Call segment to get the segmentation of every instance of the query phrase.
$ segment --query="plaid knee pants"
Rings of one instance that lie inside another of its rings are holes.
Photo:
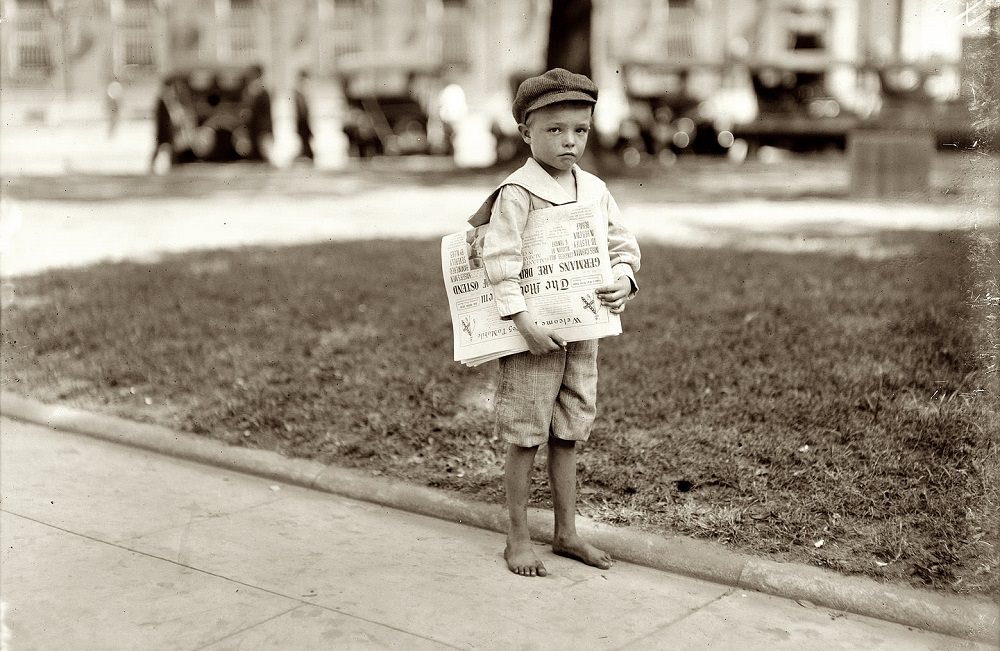
[[[588,439],[596,414],[598,340],[569,342],[565,350],[534,357],[528,352],[502,357],[499,361],[499,378],[495,401],[495,433],[509,443],[524,447],[532,447],[545,443],[550,435],[563,440],[584,441]]]

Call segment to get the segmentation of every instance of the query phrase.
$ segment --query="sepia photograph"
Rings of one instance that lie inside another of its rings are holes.
[[[987,651],[1000,648],[1000,0],[0,0],[0,650],[639,649]]]

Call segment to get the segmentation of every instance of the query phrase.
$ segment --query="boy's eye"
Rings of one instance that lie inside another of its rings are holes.
[[[585,134],[589,132],[589,128],[584,127],[580,127],[576,129],[578,133]]]
[[[551,127],[547,130],[551,133],[557,133],[559,132],[559,128],[555,127]]]

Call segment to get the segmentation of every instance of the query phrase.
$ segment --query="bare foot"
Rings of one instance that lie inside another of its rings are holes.
[[[586,542],[577,535],[553,539],[552,549],[555,554],[571,558],[600,569],[610,569],[613,564],[613,560],[609,554]]]
[[[541,561],[539,561],[532,550],[530,541],[513,541],[508,539],[504,553],[504,557],[511,572],[522,576],[531,577],[536,576],[543,577],[547,575],[547,571]]]

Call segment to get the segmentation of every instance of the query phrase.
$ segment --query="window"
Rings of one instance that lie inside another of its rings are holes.
[[[124,0],[113,5],[115,69],[119,72],[124,69],[155,69],[157,62],[157,43],[155,29],[156,8],[151,0]]]
[[[441,37],[442,63],[447,65],[452,64],[465,64],[468,60],[467,26],[471,22],[465,0],[446,0],[443,4],[442,30]]]
[[[363,48],[360,40],[363,36],[363,25],[371,18],[365,10],[361,0],[337,0],[334,5],[332,38],[334,45],[333,52],[335,60],[345,55],[361,52]]]
[[[667,26],[662,43],[668,57],[672,59],[690,59],[694,57],[696,52],[696,41],[698,37],[699,16],[692,0],[669,0],[667,16]]]
[[[18,76],[47,76],[53,69],[52,55],[48,37],[53,19],[44,0],[20,0],[14,6],[12,28],[14,44],[10,51],[12,55],[14,72]]]
[[[258,44],[256,29],[256,14],[257,8],[254,0],[230,0],[229,35],[229,44],[231,55],[235,60],[249,62],[257,58]]]
[[[784,29],[784,48],[786,52],[804,54],[802,55],[821,54],[828,48],[827,37],[832,25],[832,12],[828,9],[819,9],[809,10],[797,7],[786,7],[780,17],[780,23]]]

